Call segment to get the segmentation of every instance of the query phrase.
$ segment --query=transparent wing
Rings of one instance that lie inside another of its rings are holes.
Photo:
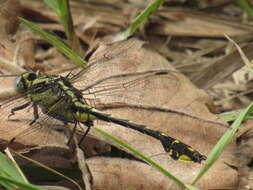
[[[0,113],[1,113],[0,120],[0,125],[1,141],[3,141],[2,145],[7,143],[15,137],[14,143],[15,145],[19,144],[19,148],[22,144],[22,147],[26,146],[38,146],[49,145],[66,146],[66,137],[64,132],[63,132],[66,127],[63,123],[57,120],[42,113],[39,107],[38,110],[38,114],[39,118],[32,125],[31,123],[34,119],[34,110],[31,104],[24,108],[15,112],[14,114],[11,114],[13,109],[14,109],[30,102],[24,97],[18,96],[20,97],[13,97],[1,102]]]
[[[98,72],[101,72],[101,63],[104,63],[102,72],[106,73],[112,69],[111,65],[114,64],[114,61],[118,62],[117,61],[119,57],[124,57],[128,55],[129,50],[133,49],[140,47],[145,43],[140,41],[134,40],[127,40],[122,42],[125,42],[123,43],[108,43],[99,47],[89,60],[88,65],[88,66],[83,69],[83,68],[76,69],[75,71],[71,71],[71,76],[70,74],[69,78],[73,84],[74,83],[80,81],[84,81],[88,84],[93,81],[96,80]]]
[[[170,94],[166,94],[167,97],[171,99],[177,92],[183,80],[179,80],[178,77],[182,76],[179,72],[172,68],[164,67],[165,68],[160,68],[155,65],[150,68],[144,68],[136,71],[135,69],[127,68],[131,64],[125,65],[121,63],[130,58],[129,55],[142,46],[144,42],[133,40],[129,40],[122,43],[110,44],[98,50],[96,54],[89,61],[89,66],[84,69],[76,69],[75,71],[71,71],[69,78],[76,88],[83,92],[84,98],[86,100],[91,100],[90,103],[92,105],[118,103],[137,104],[158,106],[160,107],[165,103],[158,104],[148,98],[153,94],[146,96],[146,91],[153,91],[155,89],[155,94],[164,94],[164,89],[168,88],[173,89]],[[160,83],[163,79],[167,82]],[[148,82],[152,80],[152,83]]]
[[[171,98],[167,100],[171,102],[173,98],[180,87],[180,84],[177,79],[177,73],[170,70],[149,70],[149,71],[130,73],[126,73],[115,75],[108,76],[99,80],[93,82],[95,83],[88,85],[84,82],[75,83],[75,86],[82,92],[84,99],[89,100],[97,106],[101,105],[110,104],[110,105],[117,104],[127,104],[157,106],[161,108],[162,105],[157,102],[153,101],[152,92],[162,95],[164,90],[165,89],[171,87],[174,89],[171,93],[166,95]],[[161,83],[162,80],[170,81],[170,83]],[[149,93],[147,94],[147,90]]]

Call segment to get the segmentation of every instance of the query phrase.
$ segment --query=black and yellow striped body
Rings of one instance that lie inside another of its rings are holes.
[[[166,152],[168,152],[171,157],[176,160],[187,161],[191,161],[200,163],[205,157],[191,147],[171,137],[165,133],[149,129],[149,128],[143,125],[136,124],[128,120],[120,119],[115,117],[111,115],[100,111],[86,104],[84,99],[83,99],[80,91],[72,86],[68,79],[60,76],[48,76],[40,77],[33,73],[26,73],[17,78],[16,86],[17,91],[21,93],[26,93],[28,98],[30,99],[33,104],[40,107],[44,113],[63,122],[80,123],[86,124],[90,122],[95,119],[101,120],[114,123],[125,127],[130,128],[155,138],[161,142]]]

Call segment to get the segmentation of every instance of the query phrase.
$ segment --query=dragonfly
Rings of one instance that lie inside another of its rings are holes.
[[[106,105],[107,101],[113,98],[117,99],[115,105],[107,104],[107,108],[102,106],[103,109],[107,109],[111,106],[123,108],[128,107],[138,109],[157,110],[165,113],[167,109],[162,109],[151,104],[143,106],[141,100],[136,101],[136,94],[142,93],[135,86],[145,86],[149,80],[154,80],[165,77],[170,79],[173,72],[168,69],[152,69],[136,72],[128,72],[110,75],[101,79],[95,80],[94,72],[98,74],[103,71],[100,66],[100,61],[91,62],[87,67],[73,70],[65,76],[59,75],[43,75],[33,72],[26,72],[16,77],[15,84],[15,88],[18,94],[17,96],[8,99],[0,102],[0,113],[9,112],[8,116],[1,116],[0,121],[5,120],[15,121],[13,117],[22,111],[30,112],[30,118],[18,118],[27,120],[25,126],[29,128],[41,128],[41,122],[53,120],[65,125],[70,124],[74,124],[69,141],[75,133],[78,126],[83,125],[88,128],[79,142],[82,142],[89,131],[94,125],[94,120],[100,120],[106,122],[117,124],[119,126],[134,130],[151,137],[159,141],[164,149],[173,160],[189,161],[200,163],[207,158],[189,145],[171,136],[164,132],[152,129],[148,126],[125,119],[120,118],[101,110],[90,104],[89,98],[83,98],[87,95],[92,95],[96,98],[104,94],[106,98],[100,100],[101,105]],[[131,97],[128,97],[123,94],[127,91],[131,93]],[[128,104],[122,103],[122,99],[127,99]],[[92,74],[93,79],[86,78]],[[104,56],[102,60],[109,59]],[[15,135],[12,139],[16,139]],[[134,102],[137,104],[130,104]]]

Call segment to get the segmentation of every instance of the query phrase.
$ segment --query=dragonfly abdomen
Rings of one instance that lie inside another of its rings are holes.
[[[92,115],[94,114],[89,113],[89,109],[90,110],[93,108],[88,105],[80,101],[75,101],[73,104],[72,109],[74,116],[77,121],[85,124],[85,123],[93,120],[96,119],[96,116]]]
[[[105,121],[110,122],[121,125],[122,126],[136,130],[144,134],[146,134],[155,138],[160,141],[163,146],[164,150],[174,159],[176,160],[187,161],[191,161],[201,163],[201,161],[206,159],[206,157],[205,156],[201,154],[190,146],[178,140],[171,137],[167,134],[159,131],[152,130],[146,126],[134,123],[128,120],[120,119],[108,114],[95,109],[96,108],[91,108],[87,109],[87,113],[89,113],[98,119]]]

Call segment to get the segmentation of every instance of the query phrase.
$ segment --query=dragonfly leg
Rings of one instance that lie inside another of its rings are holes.
[[[75,131],[76,133],[77,123],[79,122],[76,121],[74,125],[74,127],[72,131],[71,130],[71,134],[68,140],[67,145],[70,145],[71,140],[72,141]]]
[[[8,115],[8,119],[9,118],[14,115],[15,115],[15,112],[26,108],[27,107],[31,104],[31,102],[27,102],[29,103],[26,103],[20,106],[14,107],[16,108],[11,109],[11,113]]]
[[[33,104],[33,108],[34,112],[33,111],[34,119],[28,124],[31,125],[36,122],[36,121],[39,117],[38,110],[38,106],[35,104]]]
[[[87,127],[87,129],[84,134],[80,140],[78,144],[80,145],[84,140],[86,136],[90,130],[90,129],[93,125],[93,121],[89,120],[91,121],[88,121],[84,123]]]

